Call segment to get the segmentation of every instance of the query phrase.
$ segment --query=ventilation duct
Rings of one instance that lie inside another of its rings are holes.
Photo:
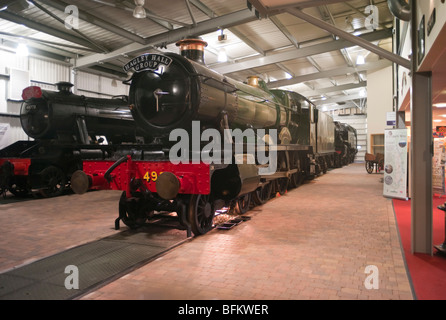
[[[410,21],[411,19],[411,9],[410,4],[409,4],[404,0],[388,0],[388,6],[392,14],[397,18],[404,21]]]

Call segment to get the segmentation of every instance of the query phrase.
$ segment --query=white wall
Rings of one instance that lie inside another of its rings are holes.
[[[387,126],[386,123],[387,112],[393,112],[393,84],[392,86],[393,78],[392,67],[388,67],[369,74],[367,76],[367,110],[368,118],[367,122],[368,126],[368,134],[367,138],[368,152],[371,153],[371,134],[384,134],[386,128],[392,128]]]

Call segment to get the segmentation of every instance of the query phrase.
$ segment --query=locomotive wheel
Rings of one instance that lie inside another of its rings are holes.
[[[28,195],[29,193],[28,187],[19,185],[15,184],[12,184],[8,189],[14,196],[19,197],[24,197]]]
[[[251,201],[251,193],[249,193],[237,199],[237,202],[239,214],[245,214],[249,209]]]
[[[298,172],[291,175],[289,184],[291,188],[296,188],[300,186],[303,182],[305,178],[305,176],[303,172]]]
[[[374,169],[374,164],[372,162],[368,161],[367,160],[365,165],[366,167],[366,171],[370,174],[372,174]]]
[[[148,216],[147,211],[142,202],[142,198],[135,198],[127,199],[125,190],[121,196],[119,203],[119,217],[123,222],[126,225],[131,229],[136,229],[139,227],[143,226],[146,221]]]
[[[290,188],[295,188],[299,186],[300,185],[299,180],[299,173],[295,173],[290,176],[290,183],[289,181]]]
[[[269,183],[265,184],[253,192],[253,198],[254,202],[258,205],[261,205],[265,203],[270,199],[273,185],[272,184],[270,181]]]
[[[211,230],[213,225],[213,219],[215,214],[214,205],[210,201],[210,195],[202,195],[193,195],[189,204],[188,218],[191,225],[191,229],[195,236],[204,234]]]
[[[40,173],[42,177],[42,182],[45,187],[39,190],[43,197],[52,197],[61,195],[64,191],[67,183],[67,180],[65,175],[61,169],[54,166],[51,166],[46,168]]]
[[[292,167],[294,170],[294,167],[298,171],[290,176],[289,187],[294,188],[296,188],[301,185],[304,180],[305,176],[301,169],[301,162],[299,158],[299,155],[295,154],[297,155],[294,155],[294,163]]]
[[[280,178],[276,180],[277,186],[277,191],[278,191],[280,195],[284,195],[286,192],[288,188],[288,184],[289,182],[288,178]]]

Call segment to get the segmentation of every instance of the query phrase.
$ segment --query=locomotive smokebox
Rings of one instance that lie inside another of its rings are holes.
[[[180,49],[181,55],[200,64],[205,65],[204,56],[204,49],[208,44],[207,42],[198,37],[194,38],[189,38],[178,41],[176,44]]]

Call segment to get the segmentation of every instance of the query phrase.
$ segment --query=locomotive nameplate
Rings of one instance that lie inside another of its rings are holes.
[[[135,72],[140,72],[145,70],[149,70],[153,71],[158,69],[161,65],[167,67],[171,64],[172,60],[171,58],[163,55],[157,54],[144,54],[137,57],[128,62],[123,68],[125,72],[132,70]]]

